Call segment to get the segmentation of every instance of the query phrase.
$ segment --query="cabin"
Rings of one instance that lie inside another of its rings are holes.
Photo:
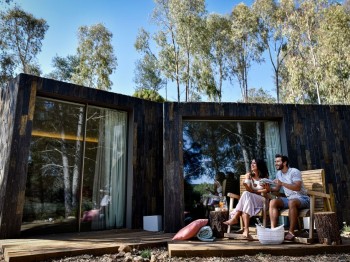
[[[0,238],[5,239],[40,233],[77,232],[122,228],[143,229],[145,217],[156,217],[160,219],[161,229],[166,232],[177,232],[185,223],[186,210],[190,207],[187,179],[214,170],[213,156],[216,151],[202,145],[200,152],[206,152],[206,157],[196,158],[198,140],[205,138],[210,146],[217,141],[227,154],[223,165],[226,171],[236,172],[238,177],[245,164],[242,154],[253,155],[255,149],[267,161],[271,177],[274,173],[274,155],[279,152],[288,155],[292,166],[301,170],[325,169],[327,190],[334,195],[334,204],[340,226],[344,220],[350,222],[349,198],[350,178],[350,105],[320,105],[192,102],[188,103],[168,102],[160,103],[21,73],[0,91]],[[216,133],[219,129],[225,131],[225,140],[219,140],[224,132]],[[199,163],[200,168],[194,170],[194,165]]]

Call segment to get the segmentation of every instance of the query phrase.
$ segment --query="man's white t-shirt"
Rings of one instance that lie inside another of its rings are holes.
[[[281,170],[277,171],[276,176],[277,179],[284,183],[289,184],[294,184],[294,182],[298,181],[302,181],[302,178],[301,173],[298,169],[294,168],[288,168],[288,169],[287,173],[282,173],[282,171]],[[300,191],[295,191],[288,189],[285,187],[283,187],[284,192],[288,199],[292,199],[307,195],[307,192],[304,186],[303,181],[301,187]]]

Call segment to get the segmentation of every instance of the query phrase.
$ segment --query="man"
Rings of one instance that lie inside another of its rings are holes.
[[[276,154],[275,157],[275,166],[277,170],[275,182],[277,186],[269,189],[272,191],[279,191],[282,187],[286,196],[277,198],[270,201],[269,210],[271,224],[271,228],[277,227],[277,222],[279,214],[279,209],[289,208],[289,219],[290,225],[289,230],[285,237],[285,240],[294,240],[295,237],[294,232],[295,227],[297,223],[298,213],[298,209],[303,208],[308,208],[310,204],[310,200],[303,185],[301,173],[298,169],[289,167],[289,161],[288,157],[284,155]]]

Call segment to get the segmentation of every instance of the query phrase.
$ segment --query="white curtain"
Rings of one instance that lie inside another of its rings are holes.
[[[280,137],[279,126],[278,122],[265,122],[264,128],[265,134],[265,145],[266,161],[269,172],[270,178],[275,178],[276,171],[274,163],[275,155],[276,153],[280,153],[281,151],[281,142]]]
[[[99,137],[94,178],[93,195],[93,202],[98,205],[99,215],[92,222],[92,229],[107,229],[119,227],[123,227],[125,218],[126,175],[126,119],[127,113],[113,110],[101,109],[101,115],[99,127]]]

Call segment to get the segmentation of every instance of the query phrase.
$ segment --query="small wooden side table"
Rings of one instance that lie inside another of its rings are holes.
[[[223,238],[225,232],[226,234],[228,225],[223,224],[223,222],[229,219],[229,214],[228,210],[224,210],[226,211],[211,211],[209,217],[209,224],[213,231],[213,235],[218,238]]]
[[[338,225],[336,214],[335,212],[316,212],[315,215],[315,225],[318,236],[319,241],[321,244],[330,245],[341,245],[342,241],[339,230]]]

